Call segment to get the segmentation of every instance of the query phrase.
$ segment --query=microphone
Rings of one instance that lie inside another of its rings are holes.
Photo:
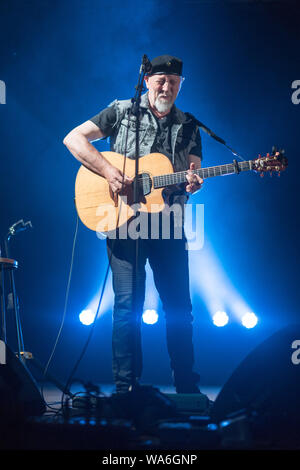
[[[142,71],[146,74],[151,72],[152,68],[152,65],[150,60],[149,59],[146,54],[144,54],[142,60],[141,71]]]
[[[23,231],[27,229],[28,228],[32,228],[32,224],[31,221],[27,221],[25,224],[23,218],[12,225],[9,229],[9,235],[12,236],[21,231]]]

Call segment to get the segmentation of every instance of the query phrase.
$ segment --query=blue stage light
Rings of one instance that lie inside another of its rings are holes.
[[[152,309],[149,309],[145,310],[142,316],[143,322],[147,324],[154,324],[157,322],[158,318],[158,314],[157,314],[156,310]]]
[[[95,319],[95,313],[90,309],[86,309],[88,310],[84,310],[79,314],[79,318],[82,324],[87,325],[89,325],[93,323]]]
[[[255,327],[258,321],[258,319],[256,315],[252,312],[247,312],[242,318],[241,320],[244,327],[245,326],[247,328],[251,328]]]
[[[223,311],[217,311],[213,316],[213,322],[216,326],[220,327],[224,326],[228,323],[229,319],[228,315]]]

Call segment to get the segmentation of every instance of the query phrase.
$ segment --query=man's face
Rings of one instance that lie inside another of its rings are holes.
[[[169,111],[175,101],[180,89],[182,80],[181,77],[174,75],[153,75],[145,78],[146,85],[149,91],[148,95],[150,104],[151,106],[156,108],[159,112],[163,113]]]

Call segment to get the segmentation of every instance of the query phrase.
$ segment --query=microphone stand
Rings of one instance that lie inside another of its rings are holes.
[[[134,98],[131,99],[132,104],[130,113],[136,117],[135,146],[135,176],[133,184],[133,203],[136,208],[139,201],[139,187],[138,183],[139,165],[139,158],[140,148],[139,143],[140,111],[141,96],[143,89],[143,82],[146,74],[151,71],[151,64],[146,55],[144,55],[142,61],[139,73],[138,83],[136,87],[136,92]],[[133,268],[132,283],[132,302],[133,314],[135,318],[134,339],[133,369],[135,372],[135,377],[132,378],[132,389],[136,386],[136,376],[137,368],[136,359],[138,336],[138,322],[139,320],[137,308],[137,292],[138,272],[139,250],[139,238],[137,237],[135,241],[135,256]],[[139,211],[135,211],[135,216],[139,216]]]
[[[25,350],[24,345],[23,336],[20,317],[19,310],[19,303],[16,292],[14,276],[13,269],[10,272],[10,281],[12,298],[13,308],[15,316],[16,330],[17,335],[18,351],[18,357],[22,363],[23,359],[22,352]],[[10,227],[7,235],[4,242],[6,257],[10,258],[9,246],[9,242],[12,236],[13,236],[20,231],[26,230],[28,226],[32,227],[31,222],[27,222],[26,225],[22,219],[14,224]]]
[[[25,351],[22,329],[19,311],[19,303],[18,298],[16,292],[14,276],[13,270],[10,271],[10,281],[12,298],[12,302],[13,308],[15,315],[16,329],[17,333],[18,351],[17,357],[25,367],[28,359],[39,371],[44,372],[44,368],[42,364],[35,358],[31,352]],[[7,235],[4,241],[5,253],[7,258],[10,258],[9,244],[11,237],[15,236],[19,232],[26,230],[28,228],[32,228],[32,225],[30,221],[24,223],[23,219],[14,224],[10,227]],[[66,390],[64,385],[60,383],[57,379],[48,373],[44,376],[46,378],[55,385],[55,386],[66,394],[73,398],[73,395],[70,390]],[[2,292],[3,297],[6,295]],[[4,316],[5,314],[5,308],[4,310]],[[4,307],[5,305],[5,299],[4,302]],[[27,370],[29,374],[29,370],[27,369]],[[6,343],[6,337],[5,340]]]

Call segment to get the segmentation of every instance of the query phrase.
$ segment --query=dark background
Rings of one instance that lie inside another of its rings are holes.
[[[26,350],[31,351],[44,365],[48,359],[62,321],[76,222],[74,203],[74,182],[79,165],[63,145],[63,138],[72,128],[93,116],[116,98],[123,99],[134,96],[142,55],[147,54],[150,58],[167,53],[183,58],[185,81],[177,101],[178,107],[193,114],[222,137],[247,160],[271,151],[273,145],[284,148],[289,161],[288,169],[281,176],[261,178],[253,172],[207,180],[204,189],[194,197],[194,202],[204,204],[205,240],[203,250],[191,254],[191,289],[193,297],[197,367],[202,377],[202,383],[222,385],[245,355],[274,331],[299,318],[299,224],[298,195],[300,106],[292,103],[292,82],[300,79],[300,25],[297,2],[245,1],[169,1],[146,0],[142,2],[110,0],[10,1],[1,0],[0,39],[1,58],[0,77],[6,84],[6,104],[0,104],[1,168],[0,172],[1,210],[0,224],[1,246],[9,227],[19,219],[32,220],[33,229],[19,234],[10,242],[11,256],[19,261],[19,269],[15,275]],[[107,267],[105,242],[79,223],[67,312],[62,332],[50,367],[51,373],[64,383],[80,353],[91,328],[80,323],[77,315],[93,300],[97,303]],[[109,277],[102,307],[88,348],[75,377],[96,382],[111,382],[111,281]],[[145,367],[143,379],[149,383],[171,383],[165,342],[163,314],[158,303],[159,321],[153,326],[143,325]],[[203,133],[203,167],[232,162],[232,153]],[[211,320],[212,311],[205,295],[207,284],[217,298],[224,291],[229,302],[224,306],[231,319],[225,328],[216,328]],[[241,299],[260,318],[256,328],[246,329],[241,325],[239,315],[232,307],[235,298]],[[8,311],[8,342],[15,348],[14,319]],[[150,308],[156,299],[150,276],[147,301]],[[107,142],[100,142],[96,147],[107,151]],[[217,264],[212,266],[211,255]]]

